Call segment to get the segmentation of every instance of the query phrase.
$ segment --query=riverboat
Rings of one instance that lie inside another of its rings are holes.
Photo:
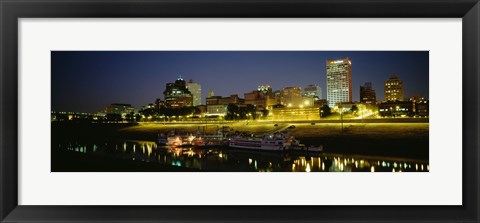
[[[301,151],[320,152],[323,150],[322,146],[318,147],[308,146],[301,144],[292,136],[288,135],[288,133],[277,133],[266,135],[262,137],[256,137],[252,135],[247,136],[243,135],[233,136],[230,140],[229,146],[233,148],[246,149],[256,150],[277,151]]]
[[[172,131],[171,133],[167,135],[163,133],[160,133],[158,136],[157,142],[159,145],[170,146],[179,146],[183,144],[182,142],[182,138],[180,135],[174,134],[176,133]]]
[[[173,130],[168,136],[162,133],[158,135],[157,141],[160,145],[171,146],[213,146],[228,145],[229,139],[223,135],[221,131],[217,131],[213,134],[201,134],[198,130],[196,134],[187,133],[183,135],[177,134]]]
[[[251,135],[241,135],[233,136],[230,140],[229,146],[233,148],[248,149],[258,150],[279,151],[286,149],[286,145],[288,141],[288,137],[281,133],[273,133],[275,134],[266,135],[262,138]]]

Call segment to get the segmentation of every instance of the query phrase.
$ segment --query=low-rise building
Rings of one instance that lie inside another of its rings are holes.
[[[383,117],[410,117],[414,116],[415,113],[413,109],[413,103],[410,101],[387,101],[389,102],[384,102],[379,104],[378,107],[379,111],[379,115]]]
[[[208,116],[224,116],[227,112],[227,108],[228,104],[235,104],[240,106],[244,105],[245,101],[244,99],[237,97],[239,96],[235,94],[233,95],[228,96],[230,97],[215,96],[211,96],[206,98],[207,113],[205,114]]]
[[[428,117],[429,115],[429,103],[428,99],[421,97],[413,96],[415,97],[410,98],[410,100],[413,104],[413,109],[415,113],[415,115],[422,117]]]
[[[301,88],[299,87],[286,87],[282,89],[281,94],[281,104],[282,104],[288,107],[300,107],[304,105],[303,97],[301,92]]]
[[[134,108],[131,104],[116,103],[112,103],[112,104],[108,106],[104,109],[104,113],[108,115],[117,114],[115,115],[120,115],[123,119],[127,117],[126,116],[127,114],[131,114],[136,112]]]
[[[285,121],[294,120],[319,120],[320,118],[320,108],[316,106],[314,107],[293,108],[278,106],[274,106],[271,111],[272,112],[268,115],[273,120]]]
[[[226,115],[227,111],[227,105],[219,104],[217,105],[207,105],[207,112],[208,116],[222,116]]]
[[[276,104],[276,100],[275,99],[272,95],[273,93],[256,90],[253,91],[248,93],[244,93],[245,100],[244,104],[249,104],[254,105],[258,107],[264,108],[268,108]]]
[[[317,85],[313,84],[307,85],[309,86],[304,87],[303,92],[304,90],[304,95],[308,96],[315,99],[315,100],[319,100],[322,99],[322,94],[321,87]]]

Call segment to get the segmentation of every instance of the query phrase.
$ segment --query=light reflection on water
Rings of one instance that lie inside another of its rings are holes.
[[[82,153],[93,156],[105,156],[118,158],[159,164],[161,166],[167,166],[192,169],[205,171],[276,172],[428,172],[430,169],[428,162],[395,160],[375,157],[325,154],[310,155],[294,154],[286,154],[281,152],[252,151],[233,149],[225,147],[196,148],[192,147],[176,148],[160,146],[154,142],[146,141],[115,141],[103,143],[82,143],[74,142],[58,144],[58,149]]]

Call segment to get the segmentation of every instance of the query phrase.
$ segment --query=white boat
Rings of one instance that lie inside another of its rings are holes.
[[[225,144],[229,140],[226,136],[225,138],[223,131],[222,133],[222,130],[218,130],[213,134],[201,134],[199,130],[196,134],[192,144],[198,146],[214,146],[229,145],[227,144],[229,143]]]
[[[270,135],[266,135],[262,138],[251,136],[235,136],[230,139],[229,146],[234,148],[249,149],[257,150],[280,151],[288,149],[287,143],[290,137],[286,136],[285,134],[279,133],[275,133]]]
[[[312,146],[306,146],[302,144],[292,136],[290,136],[286,133],[273,133],[275,134],[266,135],[262,138],[250,136],[236,136],[231,138],[229,146],[234,148],[249,149],[256,150],[279,151],[285,151],[283,150],[292,151],[315,152],[319,152],[323,151],[323,146],[316,147]]]

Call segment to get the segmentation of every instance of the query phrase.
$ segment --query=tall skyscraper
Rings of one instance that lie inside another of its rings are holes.
[[[164,92],[164,99],[165,106],[173,108],[176,108],[188,106],[192,106],[193,99],[192,94],[186,87],[186,83],[182,77],[181,76],[174,82],[176,83],[168,83],[166,84],[166,88]]]
[[[362,86],[360,86],[360,101],[361,103],[374,104],[376,103],[376,93],[372,86],[371,82],[367,82]]]
[[[397,75],[393,75],[385,82],[384,87],[384,100],[387,101],[403,101],[403,83]]]
[[[316,100],[318,100],[322,98],[322,96],[321,87],[317,85],[314,84],[310,84],[304,88],[304,95],[314,98]]]
[[[188,83],[186,85],[187,89],[192,93],[193,97],[193,106],[197,106],[202,104],[202,92],[201,85],[197,83],[193,82],[193,81],[191,78]]]
[[[337,103],[344,102],[352,102],[352,79],[351,62],[348,57],[344,59],[334,60],[326,60],[327,92],[327,99],[330,107],[334,107]]]

